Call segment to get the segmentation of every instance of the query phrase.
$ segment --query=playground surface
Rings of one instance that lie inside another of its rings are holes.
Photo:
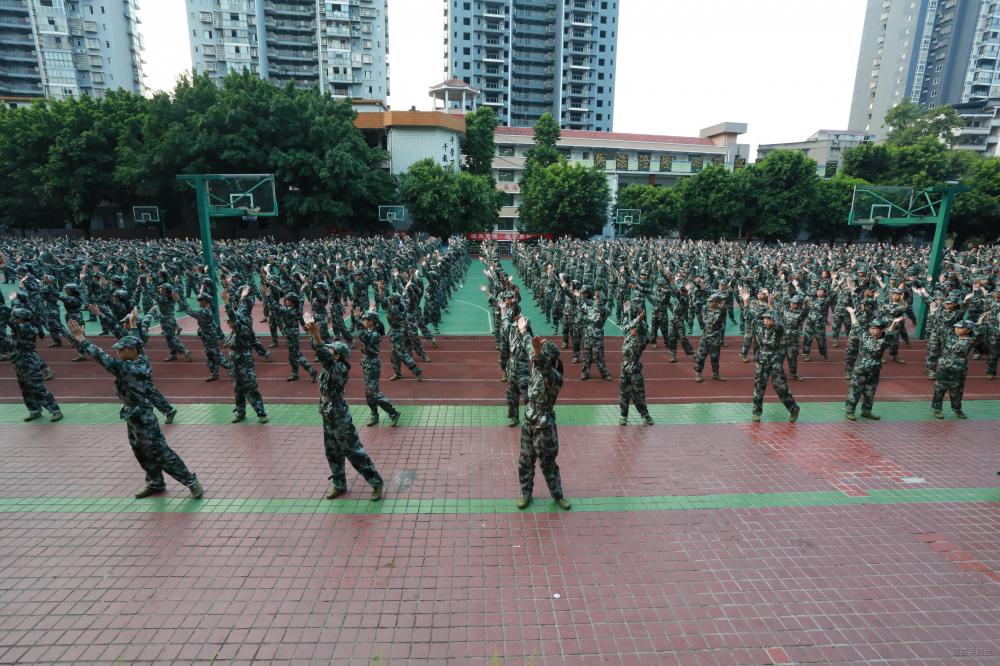
[[[932,420],[920,341],[902,352],[906,365],[886,364],[876,401],[877,422],[844,420],[843,345],[829,362],[799,363],[805,381],[790,384],[803,409],[795,425],[770,390],[762,424],[749,423],[753,365],[738,362],[739,337],[730,336],[721,361],[726,382],[694,383],[690,358],[670,364],[661,345],[643,356],[654,426],[618,426],[618,382],[584,381],[566,356],[567,380],[558,405],[561,477],[574,508],[562,512],[548,499],[543,480],[536,477],[534,505],[517,511],[519,430],[508,427],[478,265],[475,261],[451,305],[423,381],[390,381],[385,347],[382,390],[404,412],[398,427],[367,427],[360,369],[354,367],[347,394],[363,442],[388,484],[385,500],[372,504],[362,478],[348,470],[349,492],[340,500],[321,499],[328,484],[316,387],[307,380],[287,384],[283,343],[258,369],[271,423],[230,425],[232,387],[226,376],[210,385],[199,341],[186,336],[194,362],[161,363],[166,347],[156,334],[149,344],[155,382],[180,409],[175,424],[163,426],[167,440],[204,482],[206,497],[198,502],[172,481],[165,496],[135,501],[130,492],[143,481],[121,424],[111,378],[92,361],[71,364],[72,349],[39,349],[57,375],[49,384],[67,416],[61,423],[25,422],[11,366],[0,369],[0,664],[608,664],[995,663],[1000,655],[1000,383],[987,381],[976,361],[966,389],[967,420]],[[615,377],[621,363],[619,331],[609,326],[608,365]],[[532,302],[525,307],[537,335],[554,337]]]

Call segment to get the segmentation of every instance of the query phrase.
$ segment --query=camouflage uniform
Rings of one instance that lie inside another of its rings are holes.
[[[533,493],[536,460],[538,461],[552,497],[557,500],[563,498],[563,492],[557,459],[559,444],[554,407],[563,383],[563,378],[556,365],[560,353],[553,343],[545,343],[541,355],[534,360],[528,386],[528,399],[520,441],[519,476],[522,497],[530,498]]]
[[[626,329],[623,344],[623,362],[620,381],[620,414],[623,422],[628,416],[630,403],[634,404],[639,414],[646,422],[651,424],[652,420],[647,407],[643,371],[643,366],[640,359],[645,347],[644,342],[638,334],[634,335],[631,333],[633,326],[629,325]]]
[[[179,300],[179,304],[183,312],[195,319],[198,327],[197,334],[203,345],[207,364],[212,377],[217,377],[220,365],[230,372],[232,366],[231,362],[222,353],[219,348],[221,332],[216,324],[212,308],[208,306],[194,310],[183,300]]]
[[[821,297],[815,295],[810,301],[803,330],[803,353],[806,360],[810,359],[811,348],[813,339],[815,339],[819,353],[825,359],[829,359],[826,341],[826,325],[829,308],[829,298],[825,295]]]
[[[846,309],[848,307],[855,307],[856,299],[855,293],[844,280],[833,294],[835,301],[832,319],[832,334],[833,346],[839,346],[840,329],[843,329],[846,335],[850,336],[852,326],[850,316]]]
[[[379,304],[385,309],[389,327],[389,338],[391,347],[390,362],[394,377],[399,377],[401,373],[401,362],[416,376],[421,378],[422,372],[411,356],[407,342],[405,329],[406,325],[406,315],[400,300],[383,299]]]
[[[751,347],[755,340],[756,327],[761,325],[760,318],[762,313],[768,309],[768,304],[766,299],[763,301],[757,298],[750,301],[748,305],[742,309],[744,324],[744,336],[742,346],[740,352],[740,356],[745,359],[751,351]]]
[[[932,402],[932,408],[936,413],[941,410],[945,392],[949,395],[952,409],[957,413],[962,413],[962,402],[968,369],[968,356],[973,347],[975,339],[972,335],[962,337],[949,331],[942,339],[942,352],[934,380],[934,388]]]
[[[676,359],[677,344],[679,339],[686,355],[692,355],[694,350],[687,336],[685,325],[688,315],[690,301],[688,295],[678,290],[674,295],[674,302],[672,316],[669,322],[668,335],[666,346],[672,359]]]
[[[511,352],[510,348],[511,330],[514,320],[512,309],[508,308],[504,310],[499,323],[499,365],[504,378],[507,378],[507,370]]]
[[[162,283],[157,290],[148,289],[147,293],[149,297],[155,304],[159,314],[161,333],[167,343],[169,353],[168,360],[175,360],[178,354],[188,355],[189,353],[179,336],[178,326],[175,317],[175,303],[171,296],[172,287]],[[159,289],[167,288],[167,294],[160,294]]]
[[[762,414],[764,394],[769,381],[772,384],[779,398],[791,414],[798,414],[799,408],[789,389],[784,369],[784,359],[787,353],[788,344],[784,337],[784,327],[777,322],[769,329],[761,320],[752,328],[756,344],[753,406],[753,414],[758,417]]]
[[[931,316],[928,323],[930,331],[927,338],[927,346],[925,366],[930,377],[936,370],[941,353],[943,338],[946,334],[951,332],[952,324],[964,318],[960,303],[954,310],[948,310],[943,302]],[[956,297],[949,297],[948,300],[957,303],[961,300]]]
[[[699,319],[703,328],[699,346],[695,356],[695,372],[700,375],[704,368],[706,358],[710,358],[713,375],[717,379],[720,375],[719,363],[723,333],[725,326],[725,312],[724,308],[714,309],[706,305],[703,314]]]
[[[316,371],[302,353],[300,345],[300,322],[302,318],[301,306],[297,307],[290,307],[280,304],[272,295],[268,298],[271,310],[277,318],[282,333],[285,337],[288,350],[288,356],[291,373],[288,381],[298,378],[298,369],[300,365],[314,380],[316,376]],[[297,302],[296,298],[293,302]]]
[[[145,363],[115,359],[85,339],[77,347],[81,354],[92,356],[97,362],[115,377],[116,392],[123,404],[119,416],[126,421],[129,442],[136,458],[146,475],[146,486],[155,491],[165,490],[164,471],[187,488],[191,488],[198,483],[196,475],[190,471],[183,461],[167,444],[154,413],[145,388],[151,381],[149,366]]]
[[[382,334],[378,328],[369,331],[360,322],[355,322],[355,327],[361,346],[362,358],[361,363],[365,385],[365,397],[366,403],[371,411],[371,422],[378,423],[379,419],[378,409],[381,407],[392,419],[399,413],[380,390],[380,381],[381,365],[379,351]],[[382,327],[380,322],[377,327]]]
[[[349,364],[336,360],[329,346],[318,345],[312,340],[312,346],[323,368],[319,380],[321,397],[320,410],[323,420],[324,450],[331,470],[330,482],[337,490],[346,490],[345,457],[355,469],[374,488],[382,488],[383,480],[370,457],[361,444],[344,397],[344,388],[349,378]]]
[[[505,369],[507,380],[506,400],[508,416],[511,425],[517,425],[521,399],[527,402],[530,365],[530,359],[533,352],[531,343],[532,337],[529,330],[522,334],[515,323],[509,327],[509,341],[507,346],[509,350],[509,355]]]
[[[245,418],[247,401],[261,420],[268,417],[259,391],[253,358],[256,336],[253,330],[252,313],[252,301],[246,299],[240,302],[238,311],[230,302],[226,304],[227,316],[233,324],[233,329],[226,339],[226,344],[230,351],[231,368],[230,373],[234,384],[235,416],[239,421]]]
[[[604,325],[609,315],[609,311],[603,302],[598,300],[593,300],[587,302],[581,309],[581,326],[584,330],[586,343],[583,352],[581,379],[589,379],[591,364],[595,362],[603,379],[610,379],[610,374],[605,363],[605,348]]]
[[[862,414],[870,414],[873,405],[874,395],[880,380],[884,352],[892,341],[893,334],[886,334],[880,337],[872,337],[868,331],[860,332],[859,341],[859,355],[853,366],[851,381],[845,407],[846,412],[853,414],[859,399],[862,403]],[[858,327],[852,327],[852,333]]]
[[[785,347],[785,352],[788,363],[789,374],[794,378],[798,379],[798,358],[800,347],[800,338],[803,325],[808,313],[801,309],[796,310],[789,307],[782,311],[783,340]]]
[[[857,324],[851,326],[845,350],[845,377],[851,379],[858,357],[861,352],[862,338],[867,330],[869,322],[874,318],[874,301],[867,299],[862,301],[860,307],[855,313]]]
[[[988,351],[986,369],[986,374],[988,378],[992,379],[996,377],[998,366],[1000,362],[1000,300],[995,297],[983,323],[984,328],[982,332],[984,341],[988,347]]]
[[[43,407],[54,415],[59,412],[60,408],[52,394],[44,384],[43,373],[46,367],[36,348],[39,332],[35,326],[23,319],[10,325],[13,332],[13,363],[18,385],[25,405],[28,409],[30,415],[39,415]]]
[[[655,347],[657,342],[658,335],[662,334],[665,345],[669,336],[669,324],[670,292],[667,290],[665,282],[660,282],[658,286],[653,307],[650,333],[649,344]]]

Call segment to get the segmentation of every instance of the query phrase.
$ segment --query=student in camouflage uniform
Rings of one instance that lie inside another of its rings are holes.
[[[982,326],[982,334],[984,342],[988,349],[987,355],[986,374],[987,379],[995,380],[1000,359],[1000,287],[992,293],[992,300],[990,308],[984,313],[979,322]]]
[[[755,327],[760,325],[762,313],[770,308],[767,289],[762,288],[758,290],[756,300],[749,301],[749,292],[745,289],[741,289],[742,305],[741,312],[744,325],[744,335],[739,357],[744,364],[749,362],[748,355],[755,340]]]
[[[962,402],[968,369],[968,356],[975,343],[974,330],[976,325],[970,320],[961,320],[952,325],[955,332],[950,332],[942,338],[942,352],[935,376],[932,404],[933,416],[938,419],[944,419],[942,408],[944,394],[948,393],[953,411],[959,419],[968,418],[962,410]]]
[[[954,323],[963,319],[962,299],[958,292],[954,292],[948,295],[940,307],[937,302],[931,300],[926,289],[921,289],[919,293],[929,309],[929,318],[927,324],[927,345],[925,367],[929,379],[934,379],[941,352],[943,337],[951,331]]]
[[[508,328],[509,345],[509,354],[505,374],[507,381],[506,401],[508,417],[508,426],[513,427],[519,424],[519,405],[522,400],[527,404],[528,387],[530,371],[530,362],[532,355],[532,332],[529,320],[520,315],[519,306],[515,304],[512,308],[513,324]]]
[[[666,343],[670,358],[669,363],[677,363],[677,345],[679,339],[686,356],[694,355],[694,350],[687,336],[685,325],[688,317],[689,302],[688,289],[682,284],[673,295],[674,303],[671,317],[669,323],[668,336]]]
[[[773,385],[776,393],[789,412],[789,422],[796,422],[800,409],[789,389],[784,369],[784,358],[787,353],[788,344],[784,337],[784,327],[776,322],[776,314],[769,309],[759,313],[757,324],[753,329],[756,346],[752,421],[759,422],[762,414],[764,394],[769,382]]]
[[[169,354],[163,362],[171,362],[176,360],[178,354],[183,354],[189,363],[192,359],[192,354],[185,347],[179,336],[179,331],[175,316],[175,302],[172,296],[174,289],[169,283],[164,282],[159,285],[155,292],[151,289],[147,289],[148,296],[154,302],[159,314],[161,333],[167,343]]]
[[[807,301],[807,315],[803,330],[803,362],[811,362],[810,353],[813,339],[815,339],[819,353],[826,362],[830,361],[826,341],[826,324],[831,302],[824,287],[818,287],[813,298]]]
[[[189,470],[183,461],[167,444],[146,394],[145,387],[150,379],[148,364],[137,362],[142,344],[136,336],[125,336],[113,346],[118,352],[118,358],[114,359],[98,347],[86,340],[83,329],[77,322],[71,322],[70,329],[79,350],[94,359],[115,377],[115,389],[123,404],[119,416],[126,421],[128,436],[133,453],[146,475],[145,484],[134,493],[137,499],[164,492],[166,488],[163,475],[164,471],[188,489],[194,499],[202,499],[204,491],[195,474]]]
[[[796,380],[802,380],[797,371],[801,332],[808,313],[802,309],[803,298],[800,294],[796,294],[789,300],[788,305],[781,313],[783,329],[783,339],[786,349],[786,356],[790,376]]]
[[[604,326],[610,314],[601,297],[601,292],[597,291],[593,300],[585,297],[584,304],[581,308],[581,325],[584,329],[585,343],[583,354],[581,373],[581,380],[589,380],[591,364],[595,362],[602,378],[606,381],[613,380],[605,364],[605,347]]]
[[[197,324],[197,334],[202,342],[210,374],[205,382],[213,382],[218,380],[220,366],[230,371],[232,366],[230,362],[222,353],[219,348],[219,340],[222,336],[221,332],[216,324],[213,311],[211,294],[200,293],[197,298],[200,307],[196,310],[192,310],[185,300],[181,299],[180,294],[174,291],[173,297],[184,312],[196,320]]]
[[[646,425],[653,425],[653,420],[647,408],[642,364],[640,359],[645,347],[644,341],[640,334],[640,317],[643,322],[645,318],[645,312],[641,312],[639,317],[627,323],[623,343],[623,362],[620,380],[620,414],[619,425],[627,425],[630,404],[634,404],[639,414],[643,419]]]
[[[719,362],[725,325],[725,312],[722,306],[723,296],[718,293],[712,293],[700,319],[700,323],[703,327],[699,347],[695,355],[695,382],[701,382],[706,358],[710,358],[714,381],[725,381],[724,377],[720,375]]]
[[[313,318],[319,326],[321,336],[325,344],[332,341],[327,310],[329,303],[329,290],[327,284],[321,281],[314,282],[307,277],[304,291],[309,299],[311,313]]]
[[[298,367],[300,366],[308,372],[312,382],[316,382],[318,373],[306,359],[300,348],[300,330],[299,326],[302,319],[302,311],[299,295],[293,292],[286,293],[281,304],[277,301],[272,290],[268,288],[266,292],[271,310],[277,318],[283,335],[285,336],[291,373],[287,379],[288,382],[299,381]]]
[[[246,406],[248,401],[257,415],[260,423],[267,423],[268,419],[258,386],[253,358],[256,336],[253,330],[251,290],[251,286],[245,286],[241,291],[240,300],[235,308],[230,301],[230,293],[224,290],[222,297],[225,305],[230,333],[225,342],[230,351],[230,359],[232,367],[229,371],[234,384],[234,395],[235,403],[233,423],[242,422],[246,417]]]
[[[62,419],[63,415],[58,404],[52,394],[44,384],[43,374],[45,367],[44,363],[36,350],[36,346],[40,331],[32,324],[32,311],[22,307],[14,307],[12,311],[13,322],[11,326],[13,333],[13,363],[18,385],[25,405],[30,411],[23,421],[32,421],[41,417],[41,411],[43,407],[49,411],[53,422]]]
[[[389,328],[389,338],[391,347],[390,362],[393,374],[388,381],[395,381],[401,379],[401,364],[405,365],[416,377],[419,382],[423,373],[414,361],[407,346],[405,329],[406,323],[406,315],[399,294],[394,293],[385,298],[384,293],[384,286],[379,283],[377,294],[379,305],[385,310]]]
[[[499,366],[501,370],[501,381],[508,382],[509,380],[507,369],[509,364],[510,352],[510,342],[511,328],[514,324],[516,316],[513,300],[514,294],[508,290],[500,294],[501,301],[499,307],[500,316],[499,323]],[[519,305],[516,310],[519,312]]]
[[[880,417],[872,413],[874,397],[880,378],[884,353],[895,334],[895,328],[901,319],[894,320],[887,328],[884,320],[875,318],[867,323],[867,331],[860,334],[859,355],[853,366],[853,372],[845,407],[845,415],[848,420],[856,421],[855,411],[858,401],[862,402],[861,417],[878,421]],[[847,307],[852,320],[852,331],[859,330],[861,325],[853,308]]]
[[[67,283],[63,289],[65,296],[58,296],[65,309],[65,316],[67,324],[71,321],[75,321],[82,326],[84,325],[84,318],[82,314],[83,303],[82,294],[77,284],[73,283]],[[85,360],[85,356],[79,353],[71,360],[75,362]]]
[[[855,307],[857,299],[854,288],[846,277],[838,279],[836,274],[834,274],[833,290],[832,294],[834,301],[832,320],[832,347],[837,348],[839,344],[840,332],[843,328],[846,336],[850,337],[851,327],[851,318],[846,308]]]
[[[654,299],[649,341],[649,346],[653,348],[657,348],[657,338],[661,333],[665,346],[669,335],[669,325],[670,293],[667,283],[663,278],[657,281],[657,288]]]
[[[563,383],[562,367],[559,350],[553,342],[543,342],[541,338],[532,338],[533,358],[528,390],[528,400],[520,441],[519,474],[521,497],[517,505],[519,509],[527,508],[532,500],[536,460],[541,468],[551,495],[563,510],[571,509],[571,503],[564,497],[559,468],[556,461],[559,445],[554,407]]]
[[[306,330],[312,337],[312,346],[323,368],[320,378],[320,411],[323,421],[324,448],[331,472],[331,485],[324,497],[334,499],[347,491],[345,459],[349,461],[355,469],[373,488],[371,501],[378,501],[383,498],[384,482],[370,457],[361,444],[344,397],[344,389],[349,377],[349,366],[350,349],[345,343],[338,341],[328,345],[323,344],[315,321],[307,321]]]
[[[60,315],[60,295],[54,275],[44,275],[40,289],[40,299],[45,311],[40,314],[52,340],[48,347],[62,347],[62,337],[70,338],[69,331],[62,323]]]
[[[400,417],[400,413],[383,394],[380,389],[380,383],[381,364],[379,354],[380,343],[385,331],[377,313],[373,311],[369,311],[362,314],[359,308],[354,308],[354,327],[361,345],[362,358],[361,363],[365,384],[365,395],[366,403],[371,411],[371,416],[365,426],[373,426],[379,423],[379,408],[383,409],[390,418],[392,427],[396,426]]]
[[[858,309],[848,306],[847,311],[852,323],[845,351],[845,379],[850,381],[854,373],[854,368],[860,353],[863,335],[869,326],[869,322],[876,318],[876,312],[877,304],[874,298],[869,296],[870,290],[861,301]]]

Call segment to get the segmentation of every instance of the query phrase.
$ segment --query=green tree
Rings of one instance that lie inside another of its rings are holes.
[[[496,151],[494,135],[499,122],[492,107],[484,105],[466,116],[466,131],[463,149],[465,156],[465,170],[471,174],[492,177],[492,162]]]
[[[537,166],[532,176],[522,183],[522,201],[519,214],[523,227],[528,233],[550,233],[557,236],[567,235],[583,238],[599,233],[607,222],[609,202],[609,190],[605,173],[579,165],[568,165],[563,159],[545,167]]]
[[[631,237],[656,237],[665,235],[677,228],[680,220],[680,195],[677,189],[647,185],[631,185],[622,189],[618,196],[617,209],[641,209],[641,221],[628,232]]]
[[[681,181],[679,188],[679,205],[681,237],[686,238],[711,239],[734,235],[734,226],[753,219],[754,200],[749,180],[752,168],[745,168],[733,173],[720,166],[713,166]]]
[[[450,237],[452,228],[461,214],[461,196],[454,173],[444,168],[432,158],[427,158],[412,165],[400,178],[399,193],[413,220],[412,230],[443,238]]]
[[[895,156],[894,151],[889,145],[867,142],[844,151],[844,175],[861,179],[874,184],[881,184],[891,177],[894,168]]]
[[[0,106],[0,222],[12,228],[28,229],[37,228],[63,220],[63,211],[51,205],[50,200],[45,197],[41,184],[42,173],[48,162],[48,155],[57,130],[54,117],[46,103],[39,101],[29,107],[14,109]]]
[[[495,185],[490,177],[482,175],[475,175],[468,173],[460,173],[455,176],[458,191],[459,203],[459,215],[450,229],[451,234],[460,234],[490,230],[499,222],[499,212],[503,200],[502,193],[496,190]]]
[[[754,167],[752,181],[756,204],[757,217],[752,228],[752,234],[769,239],[792,239],[805,224],[812,209],[818,178],[816,162],[799,151],[775,150]]]
[[[973,189],[956,197],[949,230],[958,233],[959,240],[976,239],[985,243],[996,243],[1000,238],[1000,158],[980,159],[972,165],[968,178],[962,181]]]
[[[847,225],[855,187],[868,184],[866,181],[843,174],[839,174],[829,179],[821,179],[817,181],[813,204],[806,226],[812,240],[840,240],[855,239],[858,235],[859,227],[852,227]]]
[[[896,146],[909,146],[915,144],[928,137],[944,143],[949,147],[953,145],[956,138],[954,131],[964,126],[964,122],[952,106],[940,106],[927,108],[910,101],[904,101],[886,112],[884,126],[891,128],[887,138],[888,144]]]
[[[546,167],[559,161],[561,157],[556,147],[561,135],[560,127],[551,114],[546,112],[539,119],[534,126],[534,145],[525,152],[526,161],[523,177],[528,177],[530,172],[535,166]]]

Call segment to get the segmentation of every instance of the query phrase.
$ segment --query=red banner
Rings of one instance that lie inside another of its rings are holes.
[[[480,232],[467,234],[467,239],[477,241],[491,240],[502,241],[525,241],[543,238],[549,240],[553,238],[552,234],[529,234],[510,231],[503,231],[499,232]]]

